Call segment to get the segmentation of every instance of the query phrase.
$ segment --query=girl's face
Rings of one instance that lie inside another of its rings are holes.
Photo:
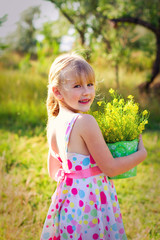
[[[94,83],[90,82],[86,79],[85,74],[82,74],[82,80],[77,81],[76,75],[71,72],[70,72],[66,74],[66,78],[65,82],[61,88],[60,91],[62,98],[61,102],[63,106],[67,107],[69,109],[74,112],[87,112],[90,108],[95,96],[95,88]]]

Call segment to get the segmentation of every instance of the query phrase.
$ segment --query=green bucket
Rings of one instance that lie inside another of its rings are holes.
[[[107,143],[107,145],[114,158],[120,157],[127,156],[137,151],[138,143],[138,139],[134,139],[136,140],[128,141],[124,141],[113,143]],[[137,175],[137,166],[124,173],[113,177],[108,177],[111,179],[121,179],[126,178],[133,177]],[[117,160],[118,162],[118,159]]]

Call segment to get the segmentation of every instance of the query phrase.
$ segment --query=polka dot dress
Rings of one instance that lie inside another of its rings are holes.
[[[41,240],[63,240],[67,239],[80,240],[88,240],[92,239],[101,240],[126,240],[127,238],[125,233],[123,224],[116,192],[113,182],[108,179],[109,178],[102,173],[97,175],[84,178],[77,179],[61,176],[56,190],[52,197],[52,202],[49,209],[44,225],[41,237]],[[87,156],[75,153],[69,153],[67,148],[70,134],[74,123],[79,115],[80,114],[75,114],[72,120],[69,124],[66,133],[66,152],[67,160],[63,164],[63,168],[65,172],[70,171],[79,171],[97,166],[91,155]]]

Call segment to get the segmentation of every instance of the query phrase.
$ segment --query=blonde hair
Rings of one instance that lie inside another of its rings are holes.
[[[65,73],[72,71],[74,72],[76,79],[77,82],[82,82],[85,75],[85,78],[88,83],[89,82],[94,83],[95,81],[95,77],[94,72],[91,66],[80,56],[74,53],[70,53],[72,54],[64,54],[56,58],[54,62],[52,64],[49,73],[48,95],[47,99],[47,103],[48,121],[53,117],[57,116],[59,112],[59,103],[57,99],[55,97],[53,93],[52,88],[53,86],[61,88],[65,83],[66,79]]]

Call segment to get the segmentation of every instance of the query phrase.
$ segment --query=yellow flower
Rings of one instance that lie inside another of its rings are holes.
[[[148,112],[149,111],[145,110],[141,113],[144,115],[148,114]]]
[[[111,94],[115,93],[114,92],[114,91],[111,87],[109,90],[110,95]]]
[[[113,103],[117,103],[118,101],[119,100],[115,98],[113,101]]]
[[[124,103],[124,99],[120,99],[119,102],[120,105],[123,105]]]
[[[101,106],[102,102],[103,101],[101,101],[97,102],[98,105]]]
[[[126,98],[133,99],[134,97],[135,96],[130,95]]]
[[[107,108],[110,109],[111,109],[112,106],[110,102],[108,103],[107,104]]]

